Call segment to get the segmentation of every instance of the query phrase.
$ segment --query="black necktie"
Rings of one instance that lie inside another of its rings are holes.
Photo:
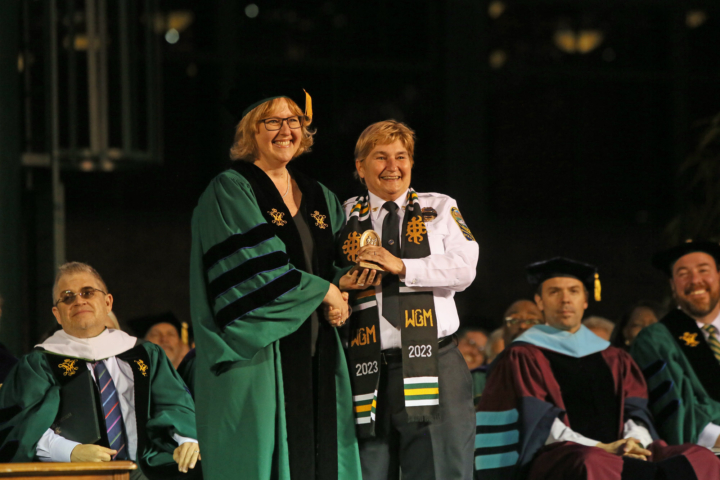
[[[400,324],[398,296],[399,292],[399,275],[384,274],[382,280],[382,315],[388,321],[397,328]],[[398,207],[396,203],[392,201],[388,201],[382,207],[388,211],[383,221],[382,236],[382,241],[383,247],[396,257],[400,258],[399,230],[400,226],[400,219],[398,213]]]

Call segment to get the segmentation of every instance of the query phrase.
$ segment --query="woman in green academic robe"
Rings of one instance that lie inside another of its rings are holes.
[[[335,285],[343,272],[333,264],[335,238],[345,222],[342,208],[336,196],[324,186],[288,165],[311,147],[314,133],[310,128],[312,111],[308,94],[304,113],[290,97],[262,95],[243,111],[231,150],[232,167],[214,178],[200,199],[192,220],[191,305],[197,352],[195,390],[199,439],[203,447],[203,472],[207,479],[361,479],[347,366],[336,328],[347,319],[347,299]]]

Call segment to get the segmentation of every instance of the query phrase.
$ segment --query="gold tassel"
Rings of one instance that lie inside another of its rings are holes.
[[[599,274],[595,272],[594,291],[594,296],[596,301],[601,301],[601,284],[599,278]]]
[[[189,336],[188,329],[189,331],[189,326],[187,322],[182,322],[181,327],[182,325],[181,332],[181,340],[183,344],[188,345],[189,345]],[[597,292],[597,288],[596,286],[596,290]]]
[[[309,93],[303,89],[306,95],[305,112],[305,116],[310,120],[312,120],[313,114],[312,105],[312,101],[311,97]]]

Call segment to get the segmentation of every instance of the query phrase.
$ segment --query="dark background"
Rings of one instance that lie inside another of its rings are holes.
[[[252,19],[244,11],[251,2],[208,0],[159,2],[162,12],[189,11],[193,18],[175,45],[162,41],[163,164],[104,173],[65,170],[67,259],[88,262],[101,272],[115,298],[115,311],[121,320],[172,309],[182,321],[189,321],[188,278],[191,215],[197,199],[212,177],[227,167],[234,120],[221,103],[233,85],[262,82],[283,75],[296,82],[287,94],[303,105],[302,87],[313,96],[316,142],[312,152],[297,159],[297,167],[324,183],[343,200],[359,192],[352,177],[354,144],[361,131],[370,123],[390,118],[405,122],[418,133],[412,186],[418,191],[437,191],[456,198],[463,215],[480,245],[480,260],[474,285],[456,297],[463,324],[499,327],[503,311],[513,300],[533,295],[523,276],[525,264],[560,255],[598,265],[603,288],[603,302],[591,304],[588,313],[617,319],[626,306],[640,299],[667,300],[667,281],[649,265],[651,254],[667,244],[667,224],[678,211],[677,174],[680,163],[694,148],[704,123],[720,110],[720,6],[717,2],[516,0],[498,1],[255,1],[260,13]],[[589,53],[569,53],[557,47],[554,36],[560,31],[602,31],[602,41]],[[33,316],[27,340],[54,321],[49,307]]]

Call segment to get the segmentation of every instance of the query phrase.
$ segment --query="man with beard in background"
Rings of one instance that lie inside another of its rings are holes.
[[[720,276],[718,272],[718,260],[720,256],[720,244],[713,242],[689,241],[653,256],[653,265],[669,277],[673,295],[678,306],[657,323],[642,330],[631,347],[631,354],[642,369],[647,381],[650,394],[650,406],[660,435],[671,444],[694,443],[709,448],[720,447],[720,307]]]

